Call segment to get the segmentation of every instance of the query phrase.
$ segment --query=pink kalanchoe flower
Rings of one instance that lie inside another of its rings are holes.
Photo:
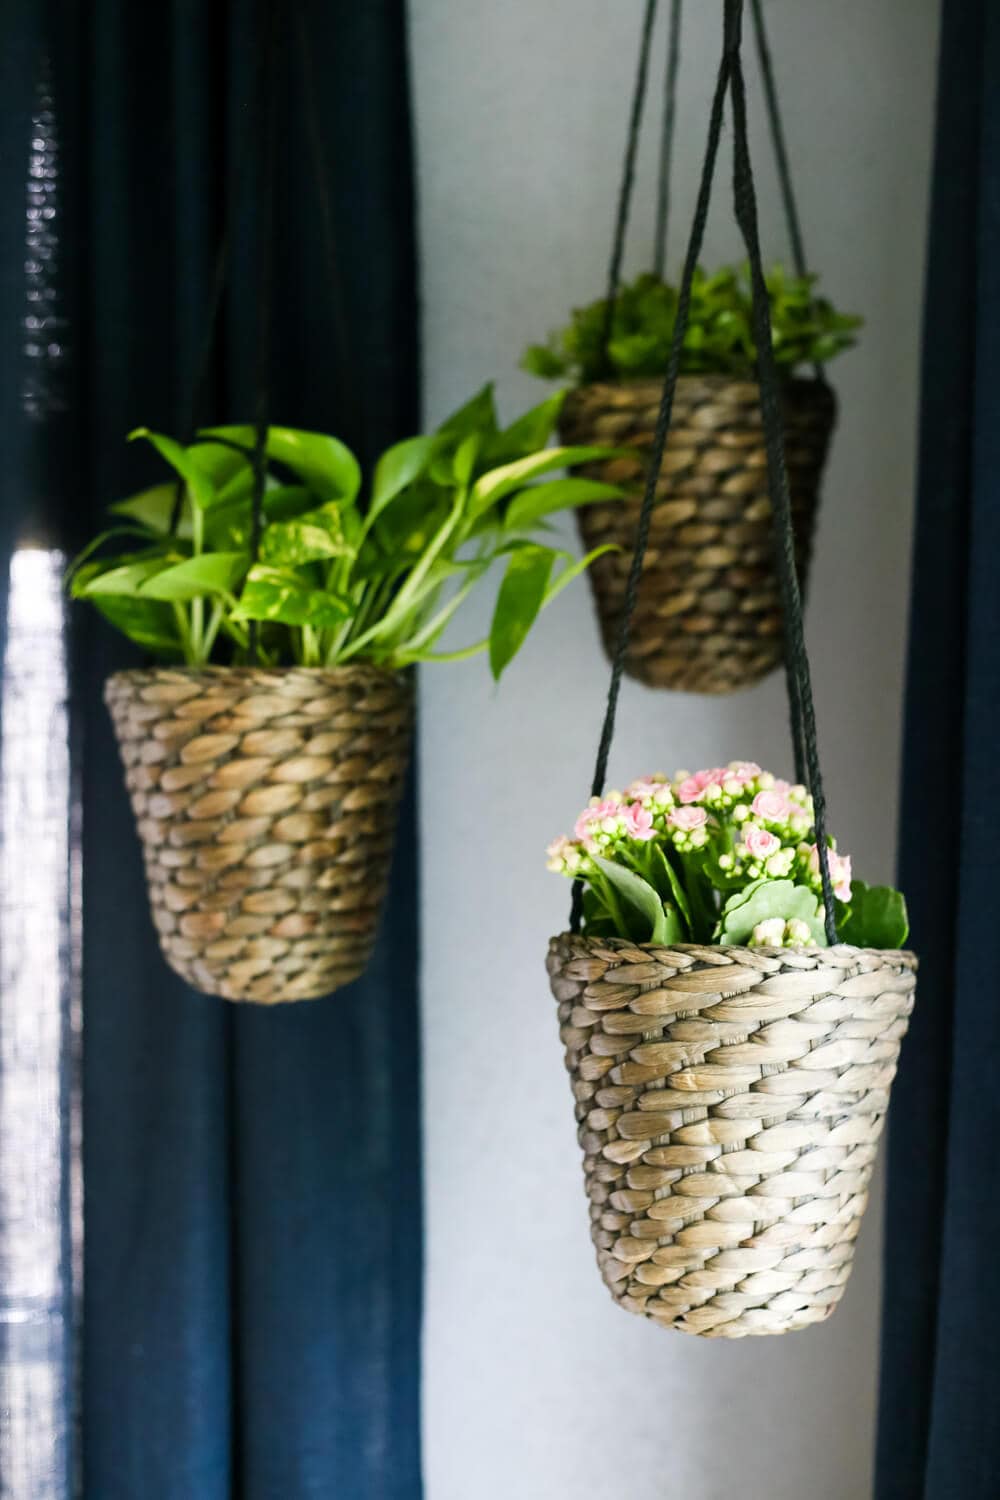
[[[647,841],[655,837],[652,814],[637,801],[624,810],[624,821],[625,831],[631,838],[642,841]]]
[[[658,775],[640,778],[632,782],[626,789],[624,795],[626,799],[635,800],[641,800],[645,797],[652,796],[666,785],[666,778]]]
[[[831,849],[828,854],[828,862],[832,888],[837,899],[843,902],[849,901],[851,894],[852,870],[850,855],[841,856]],[[815,875],[819,875],[820,871],[818,846],[814,843],[809,850],[809,869]]]
[[[745,783],[753,780],[760,776],[762,768],[757,763],[749,762],[736,762],[728,769],[728,776]]]
[[[579,816],[574,825],[574,836],[578,839],[585,840],[588,836],[590,827],[595,817],[594,808],[586,808]]]
[[[688,805],[679,808],[675,808],[670,812],[668,820],[671,825],[684,832],[690,832],[706,824],[708,815],[703,807]]]
[[[571,857],[577,846],[565,836],[560,836],[551,842],[546,851],[548,869],[560,873],[569,868]]]
[[[791,784],[786,780],[775,778],[773,781],[772,791],[781,795],[787,797],[791,790]]]
[[[754,814],[768,821],[783,821],[787,818],[789,811],[786,797],[776,790],[767,790],[757,793],[751,805]]]
[[[681,782],[677,789],[677,796],[681,804],[690,804],[700,800],[704,792],[704,787],[695,776],[690,776]]]
[[[700,787],[704,788],[710,785],[721,785],[729,773],[726,768],[716,767],[705,769],[695,773],[694,779]]]
[[[595,827],[605,818],[615,818],[621,815],[622,808],[619,802],[612,798],[604,799],[592,798],[590,804],[581,812],[574,826],[575,836],[579,839],[586,839]]]
[[[776,836],[767,830],[755,827],[749,827],[744,836],[744,844],[750,856],[755,859],[764,860],[780,850],[781,846],[780,841]]]

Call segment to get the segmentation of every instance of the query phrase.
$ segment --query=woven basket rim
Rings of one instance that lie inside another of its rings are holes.
[[[661,392],[666,371],[659,375],[631,376],[609,376],[601,379],[575,382],[568,389],[570,396],[583,390],[598,390],[603,388],[636,390],[646,387]],[[724,372],[685,373],[678,376],[678,386],[695,382],[723,389],[728,386],[738,386],[751,385],[759,388],[759,382],[751,375],[740,375]],[[826,379],[814,375],[786,374],[779,377],[781,386],[817,393],[826,391],[833,395],[833,388]]]
[[[907,949],[860,948],[849,943],[840,943],[830,947],[805,948],[749,947],[745,945],[701,944],[683,944],[667,945],[637,942],[618,937],[599,937],[572,933],[566,930],[550,938],[550,946],[575,941],[614,952],[617,949],[654,953],[702,953],[709,950],[730,956],[745,954],[775,958],[808,956],[849,955],[885,963],[900,964],[915,971],[920,963],[915,951]]]
[[[211,680],[218,677],[251,679],[263,676],[304,675],[327,681],[372,680],[402,682],[409,680],[411,668],[393,669],[369,663],[348,663],[331,667],[322,667],[291,665],[268,666],[264,665],[238,665],[230,666],[211,664],[195,668],[184,664],[163,664],[151,667],[122,669],[108,675],[105,683],[151,681],[166,675],[194,680],[205,679]]]

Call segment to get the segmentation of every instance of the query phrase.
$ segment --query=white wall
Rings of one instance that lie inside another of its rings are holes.
[[[569,888],[543,868],[544,844],[569,826],[588,789],[607,677],[585,585],[577,586],[548,613],[497,694],[482,661],[424,671],[421,723],[427,1288],[424,1360],[425,1465],[429,1500],[563,1500],[617,1494],[719,1500],[734,1488],[754,1500],[860,1500],[869,1493],[877,1358],[879,1208],[870,1209],[849,1294],[829,1325],[785,1338],[730,1342],[689,1339],[630,1317],[611,1304],[593,1263],[571,1103],[543,963],[548,936],[565,925]],[[915,426],[920,304],[933,91],[937,0],[770,0],[767,6],[809,247],[833,299],[868,318],[862,345],[831,368],[843,410],[826,488],[808,622],[833,828],[865,877],[892,876]],[[508,418],[544,393],[515,367],[521,348],[602,288],[641,0],[411,0],[423,272],[426,416],[433,423],[490,376]],[[782,681],[776,677],[756,690],[719,701],[625,686],[610,779],[748,756],[780,772],[790,766]],[[675,188],[676,230],[687,231],[719,41],[721,4],[687,5]],[[786,255],[753,60],[748,63],[766,255]],[[727,138],[705,259],[733,258]],[[647,151],[628,264],[638,270],[646,256],[654,200]]]

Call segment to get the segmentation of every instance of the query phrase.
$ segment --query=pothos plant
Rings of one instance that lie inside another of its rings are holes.
[[[205,429],[190,445],[140,427],[130,437],[150,442],[175,475],[110,507],[114,524],[94,540],[70,569],[71,595],[91,603],[130,639],[155,657],[194,666],[248,660],[251,624],[255,622],[260,663],[332,667],[360,661],[395,669],[418,662],[457,660],[486,650],[497,679],[519,649],[539,612],[607,547],[578,558],[544,541],[549,516],[568,507],[619,496],[616,486],[580,477],[552,477],[556,471],[614,452],[596,447],[547,447],[563,399],[556,395],[501,430],[490,385],[429,435],[409,438],[385,450],[365,485],[357,457],[337,437],[276,426],[267,428],[266,479],[258,537],[253,537],[253,428],[239,425]],[[457,611],[495,563],[504,566],[488,637],[445,651],[438,645]]]
[[[612,378],[663,376],[667,368],[678,305],[678,288],[648,272],[620,287],[615,300],[610,336],[605,349],[607,301],[605,297],[575,310],[568,325],[550,335],[547,343],[530,345],[522,357],[523,368],[544,379],[567,378],[576,383]],[[756,369],[756,354],[752,330],[752,301],[748,267],[725,266],[711,275],[698,267],[692,285],[689,318],[681,353],[680,374],[715,373],[751,377]],[[822,364],[853,345],[862,319],[841,313],[815,291],[816,277],[793,275],[777,264],[765,275],[770,304],[773,351],[779,365],[789,369],[804,363]]]
[[[801,785],[790,785],[749,762],[732,762],[728,767],[678,773],[672,781],[658,774],[592,800],[577,819],[573,837],[560,837],[548,848],[548,868],[583,882],[584,933],[659,944],[712,943],[771,948],[826,946],[822,884],[811,797]],[[906,908],[902,893],[888,887],[872,887],[852,878],[851,857],[838,853],[831,838],[828,857],[838,940],[864,948],[900,948],[909,934]]]

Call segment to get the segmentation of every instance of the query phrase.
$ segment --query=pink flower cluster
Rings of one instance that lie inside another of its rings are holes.
[[[819,858],[815,842],[807,842],[813,823],[812,799],[804,787],[774,777],[752,761],[737,761],[691,773],[682,770],[671,780],[660,774],[633,781],[623,792],[612,791],[590,801],[577,818],[572,839],[558,839],[548,848],[549,869],[573,876],[587,876],[593,854],[642,870],[645,866],[641,848],[659,841],[683,856],[698,856],[705,875],[720,889],[731,890],[759,878],[791,878],[820,892]],[[835,895],[844,902],[850,898],[851,859],[830,849],[829,864]]]

